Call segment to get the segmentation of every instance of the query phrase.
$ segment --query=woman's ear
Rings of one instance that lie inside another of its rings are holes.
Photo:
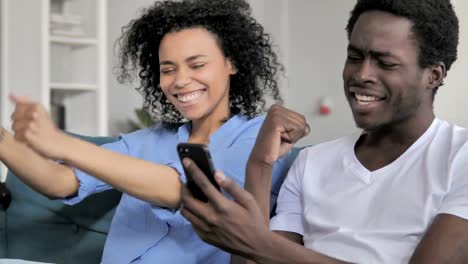
[[[237,67],[235,65],[230,58],[227,58],[228,68],[229,66],[229,71],[231,75],[235,75],[238,71]]]
[[[446,68],[444,63],[442,62],[437,63],[437,64],[430,67],[429,77],[428,84],[428,88],[432,90],[442,85],[443,81],[446,76]]]

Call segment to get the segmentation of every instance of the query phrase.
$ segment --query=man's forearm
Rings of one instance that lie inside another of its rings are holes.
[[[269,225],[270,205],[271,179],[272,172],[273,170],[272,166],[255,161],[249,160],[247,164],[246,175],[247,173],[245,186],[246,190],[252,194],[262,212],[266,224]]]
[[[271,231],[264,239],[259,239],[259,241],[263,241],[261,246],[254,252],[255,256],[248,257],[257,263],[280,264],[344,264],[345,262],[326,256],[287,239]]]

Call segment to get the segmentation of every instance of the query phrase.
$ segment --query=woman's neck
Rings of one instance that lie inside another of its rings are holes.
[[[207,118],[203,118],[198,120],[192,120],[191,129],[189,139],[189,143],[209,144],[210,136],[216,131],[228,120],[230,115],[224,115],[216,116],[212,115]]]

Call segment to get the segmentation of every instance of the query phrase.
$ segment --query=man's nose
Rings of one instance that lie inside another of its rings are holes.
[[[362,63],[358,65],[358,69],[356,71],[353,75],[353,79],[361,83],[369,82],[370,81],[375,81],[375,77],[374,66],[371,60],[367,58],[362,61]]]

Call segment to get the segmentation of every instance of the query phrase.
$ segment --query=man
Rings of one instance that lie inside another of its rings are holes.
[[[252,196],[219,172],[216,177],[223,189],[233,197],[235,202],[226,199],[213,188],[192,162],[185,160],[185,165],[191,170],[199,184],[210,197],[210,203],[204,204],[195,200],[186,192],[183,199],[183,213],[192,223],[201,237],[212,244],[260,263],[468,263],[468,130],[450,124],[435,117],[433,110],[434,97],[456,57],[458,41],[458,21],[449,0],[359,0],[353,10],[347,26],[349,42],[347,59],[343,70],[344,90],[356,123],[364,132],[307,148],[302,151],[289,172],[278,198],[277,214],[270,222],[271,232],[267,227],[268,182],[273,162],[290,148],[290,144],[309,131],[299,115],[281,107],[272,107],[249,160],[246,187]]]

